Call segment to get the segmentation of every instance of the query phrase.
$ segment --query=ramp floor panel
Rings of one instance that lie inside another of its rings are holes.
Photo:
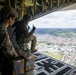
[[[36,60],[35,61],[34,70],[30,71],[27,72],[26,75],[76,75],[76,68],[70,65],[63,62],[61,62],[61,61],[56,59],[43,54],[39,52],[36,52],[32,54],[36,55],[35,56]],[[31,72],[32,72],[32,73],[31,74]]]

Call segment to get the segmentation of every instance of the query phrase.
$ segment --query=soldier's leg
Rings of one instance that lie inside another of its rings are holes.
[[[32,42],[31,43],[31,49],[32,53],[33,51],[37,51],[37,49],[35,49],[36,44],[37,40],[36,41],[36,36],[31,36],[27,38],[26,43]]]
[[[36,36],[31,37],[33,38],[31,41],[31,52],[36,52],[37,50],[36,48],[35,50],[37,39],[36,41]]]

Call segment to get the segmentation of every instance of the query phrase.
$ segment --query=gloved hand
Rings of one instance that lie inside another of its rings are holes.
[[[18,50],[20,51],[17,51],[18,56],[22,55],[22,50]]]
[[[36,27],[33,25],[32,31],[35,31]]]

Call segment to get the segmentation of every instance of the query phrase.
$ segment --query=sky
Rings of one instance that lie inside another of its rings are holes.
[[[34,20],[29,23],[29,25],[32,29],[33,24],[36,28],[76,28],[76,10],[69,10],[65,11],[59,11],[51,13],[39,18]]]

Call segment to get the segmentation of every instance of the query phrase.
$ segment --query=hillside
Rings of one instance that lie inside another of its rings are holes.
[[[66,38],[76,37],[76,28],[37,28],[35,32],[35,34],[49,34],[53,36],[65,37]]]

